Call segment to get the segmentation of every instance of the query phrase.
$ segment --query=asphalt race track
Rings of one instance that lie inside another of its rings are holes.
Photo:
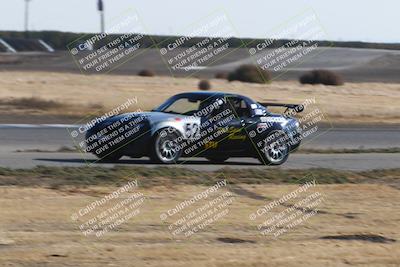
[[[310,53],[308,57],[297,66],[285,69],[283,72],[277,72],[274,76],[279,77],[279,80],[297,80],[299,76],[306,70],[323,68],[333,70],[345,77],[347,82],[400,82],[400,76],[398,75],[400,68],[400,52],[392,50],[341,48],[321,47]],[[74,64],[70,52],[61,51],[53,53],[26,53],[12,54],[2,53],[0,56],[0,71],[46,71],[57,72],[80,73],[78,66]],[[171,76],[171,73],[160,54],[159,49],[145,49],[133,57],[128,61],[111,72],[109,74],[128,75],[132,75],[143,69],[150,69],[155,71],[159,75]],[[241,48],[237,49],[231,49],[227,55],[217,60],[206,68],[197,71],[195,76],[207,78],[214,77],[215,73],[220,72],[228,72],[233,70],[243,64],[251,64],[255,61],[249,57],[248,49]],[[174,76],[181,77],[185,77],[189,74],[183,70],[174,72]],[[182,51],[176,48],[176,54]],[[268,53],[267,48],[265,53]]]
[[[113,164],[98,163],[92,155],[77,153],[52,153],[63,146],[73,147],[73,142],[65,125],[49,125],[45,126],[25,125],[0,125],[0,166],[12,168],[29,168],[40,165],[51,166],[113,166]],[[304,140],[303,147],[313,149],[374,148],[381,148],[400,147],[399,126],[362,126],[354,127],[336,126],[330,129],[321,129],[321,135],[311,140]],[[274,168],[293,169],[326,168],[341,170],[362,170],[399,168],[400,153],[366,153],[344,154],[304,154],[294,153],[284,165]],[[198,158],[194,159],[183,159],[177,166],[199,170],[214,171],[225,167],[236,168],[272,168],[271,166],[263,166],[257,160],[248,158],[238,158],[230,159],[226,163],[217,165],[210,164],[206,159]],[[135,159],[124,157],[117,165],[154,167],[159,165],[151,164],[147,158]],[[25,152],[34,149],[51,152]]]
[[[400,153],[367,153],[365,154],[294,154],[290,156],[288,161],[283,165],[278,167],[272,166],[262,166],[256,159],[244,158],[237,158],[231,159],[223,164],[210,164],[207,160],[202,158],[184,159],[176,165],[166,165],[170,167],[176,166],[201,171],[215,171],[219,169],[228,167],[240,169],[247,168],[267,168],[298,169],[325,168],[338,170],[363,171],[377,169],[390,169],[399,167],[400,157]],[[167,166],[163,165],[152,164],[147,158],[137,159],[123,158],[116,164],[102,163],[96,162],[95,156],[77,153],[52,153],[30,152],[28,153],[1,153],[0,166],[14,168],[29,168],[41,165],[44,166],[71,166],[73,167],[86,166],[96,167],[94,166],[111,167],[118,165],[148,167]]]

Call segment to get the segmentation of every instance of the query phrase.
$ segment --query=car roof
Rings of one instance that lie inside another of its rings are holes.
[[[238,94],[225,92],[215,91],[195,91],[193,92],[187,92],[175,95],[174,97],[189,97],[193,96],[194,97],[198,97],[203,99],[207,99],[211,97],[238,97],[246,100],[249,104],[255,103],[257,102],[248,97]]]
[[[214,96],[218,97],[233,96],[237,96],[245,98],[248,98],[241,95],[224,92],[214,91],[197,91],[193,92],[187,92],[178,94],[175,96],[184,97],[197,96],[201,96],[205,98],[208,98]]]
[[[253,100],[245,96],[237,94],[231,93],[222,92],[214,91],[195,91],[191,92],[186,92],[178,94],[175,95],[171,97],[158,107],[152,110],[157,111],[159,111],[170,105],[171,102],[181,98],[191,98],[202,101],[206,101],[206,100],[214,98],[237,97],[243,99],[249,104],[258,103]]]

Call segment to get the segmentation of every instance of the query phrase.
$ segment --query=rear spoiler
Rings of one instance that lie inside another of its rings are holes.
[[[304,106],[300,104],[291,104],[277,103],[263,102],[259,104],[265,107],[273,106],[276,107],[285,107],[286,109],[284,113],[285,113],[290,110],[294,110],[297,113],[303,112],[304,110]]]

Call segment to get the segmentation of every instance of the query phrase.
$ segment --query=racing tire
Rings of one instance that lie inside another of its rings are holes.
[[[178,148],[179,142],[179,138],[182,136],[179,132],[171,128],[164,128],[155,133],[153,138],[151,144],[150,160],[155,163],[170,164],[176,163],[182,154],[182,150]]]
[[[263,148],[258,151],[258,158],[262,164],[269,165],[280,165],[286,162],[289,156],[290,152],[290,147],[287,134],[281,130],[274,130],[266,136]]]
[[[206,157],[206,159],[213,163],[222,163],[229,159],[229,157],[217,157],[210,156]]]

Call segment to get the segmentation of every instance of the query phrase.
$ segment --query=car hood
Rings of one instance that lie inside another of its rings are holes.
[[[159,112],[134,112],[130,113],[126,113],[111,117],[105,120],[107,122],[113,122],[126,118],[135,118],[142,117],[152,123],[156,123],[157,122],[166,120],[180,118],[180,119],[185,118],[189,117],[188,116],[176,114]]]
[[[86,128],[89,134],[94,131],[98,131],[98,130],[108,126],[118,121],[125,122],[132,121],[136,121],[136,123],[145,122],[150,124],[154,124],[167,121],[188,118],[188,116],[181,115],[177,114],[158,112],[133,112],[129,113],[126,113],[110,117],[107,118],[101,121],[97,121],[93,124],[87,124]]]
[[[164,121],[180,119],[191,117],[189,116],[181,115],[177,114],[149,111],[151,112],[134,112],[126,113],[107,118],[103,122],[96,124],[96,127],[103,127],[111,124],[119,120],[124,121],[125,118],[125,122],[126,121],[135,119],[140,118],[144,121],[146,121],[152,124]]]

